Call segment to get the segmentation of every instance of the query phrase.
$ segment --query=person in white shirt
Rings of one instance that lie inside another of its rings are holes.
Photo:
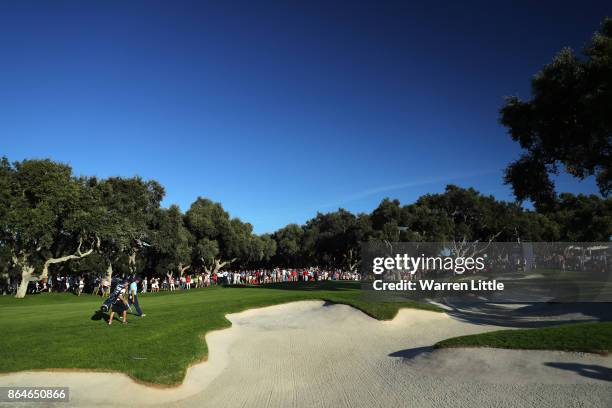
[[[84,281],[83,277],[80,277],[78,283],[78,287],[77,296],[80,296],[84,289]]]

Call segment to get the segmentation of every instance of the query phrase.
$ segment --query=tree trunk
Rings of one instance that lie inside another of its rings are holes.
[[[237,258],[233,258],[233,259],[226,261],[222,261],[219,259],[213,259],[213,267],[212,271],[213,273],[217,273],[223,266],[230,264],[235,261],[236,261]]]
[[[76,259],[80,259],[89,255],[91,252],[81,256],[77,255],[70,255],[58,258],[51,258],[46,260],[43,266],[42,272],[39,278],[39,280],[47,279],[48,275],[49,265],[54,264],[66,262],[70,260]]]
[[[110,283],[112,278],[113,272],[112,264],[110,261],[107,268],[107,271],[105,279]]]
[[[38,279],[41,280],[45,280],[48,278],[48,274],[49,266],[52,264],[67,262],[67,261],[75,259],[81,259],[90,255],[93,253],[95,244],[92,243],[92,247],[86,252],[81,252],[82,240],[80,238],[77,251],[73,254],[57,258],[51,258],[46,260],[43,266],[42,272]],[[97,239],[98,245],[99,248],[99,239]]]
[[[132,251],[128,256],[128,267],[130,271],[131,274],[134,274],[136,270],[136,256],[137,252],[136,250],[132,250]]]
[[[219,261],[215,259],[214,262],[212,269],[212,273],[218,273],[222,266],[220,262]]]
[[[346,263],[348,267],[350,272],[354,272],[359,264],[360,264],[360,260],[359,260],[357,255],[353,249],[349,249],[349,250],[347,255],[345,255]]]
[[[28,264],[26,264],[21,266],[22,272],[22,278],[19,286],[16,293],[15,298],[20,298],[20,299],[25,297],[30,280],[34,271],[34,267]]]
[[[183,263],[179,263],[178,268],[181,278],[186,270],[187,271],[191,266],[192,265],[189,265],[183,266]]]
[[[206,265],[204,258],[201,258],[205,272],[211,275],[218,272],[222,267],[236,261],[237,257],[227,261],[222,261],[219,259],[213,258],[213,262],[211,266]]]

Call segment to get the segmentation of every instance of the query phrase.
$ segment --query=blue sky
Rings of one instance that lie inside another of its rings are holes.
[[[300,223],[317,214],[343,207],[356,212],[372,210],[385,195],[408,203],[425,193],[442,191],[447,183],[470,186],[503,199],[511,199],[510,189],[502,183],[503,168],[521,153],[496,120],[505,95],[529,96],[529,78],[564,45],[580,50],[605,15],[612,15],[612,2],[585,2],[563,5],[552,2],[512,2],[514,6],[480,2],[454,2],[411,5],[406,2],[211,2],[155,1],[42,2],[0,1],[0,153],[12,160],[49,157],[72,165],[76,174],[106,176],[117,175],[158,179],[166,188],[165,206],[176,202],[185,211],[198,195],[220,201],[231,214],[253,224],[256,232],[270,232],[291,222]],[[593,179],[580,182],[561,175],[558,191],[597,192]]]

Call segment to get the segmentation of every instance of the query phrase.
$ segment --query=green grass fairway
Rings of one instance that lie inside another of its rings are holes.
[[[278,284],[265,287],[227,288],[220,287],[141,295],[140,302],[146,317],[140,318],[128,314],[128,325],[122,325],[117,319],[110,328],[104,320],[94,320],[93,317],[104,299],[88,295],[77,297],[71,294],[52,294],[32,295],[20,300],[0,295],[0,326],[3,332],[0,338],[0,372],[55,368],[118,371],[123,372],[142,382],[169,385],[181,384],[189,365],[206,357],[208,351],[203,336],[208,331],[229,327],[230,323],[224,315],[249,309],[294,301],[319,299],[353,306],[378,319],[392,319],[401,307],[410,307],[439,311],[435,306],[412,302],[392,303],[368,303],[361,300],[359,282],[323,282],[300,284]]]
[[[436,343],[435,348],[464,347],[486,347],[514,349],[557,350],[606,354],[612,351],[612,321],[602,323],[586,323],[572,324],[543,328],[508,330],[503,330],[473,335],[456,337]]]

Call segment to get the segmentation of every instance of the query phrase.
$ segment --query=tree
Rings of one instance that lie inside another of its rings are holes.
[[[13,278],[15,277],[13,272],[15,271],[12,264],[13,254],[13,250],[12,239],[10,239],[9,222],[9,215],[13,200],[13,182],[14,170],[6,157],[0,158],[0,269],[0,277],[10,286]]]
[[[327,267],[344,268],[353,271],[359,265],[360,259],[359,247],[360,243],[367,240],[371,234],[370,217],[364,214],[354,215],[343,208],[337,211],[325,214],[318,213],[316,217],[308,221],[305,226],[303,243],[306,259],[309,263]]]
[[[608,199],[602,199],[595,195],[590,195],[563,193],[553,202],[551,210],[547,214],[548,219],[556,223],[559,233],[559,239],[571,242],[591,242],[598,241],[608,242],[612,237],[612,200]]]
[[[277,245],[275,241],[270,234],[264,234],[258,238],[262,241],[262,244],[260,261],[265,263],[270,261],[273,258],[277,251]]]
[[[404,226],[408,227],[402,234],[405,242],[442,242],[447,241],[452,234],[452,228],[453,220],[449,217],[444,209],[437,208],[429,205],[429,202],[421,197],[416,203],[404,206],[402,210],[405,219]]]
[[[136,259],[139,252],[150,245],[151,235],[151,226],[165,192],[162,186],[155,180],[144,181],[139,177],[128,178],[112,177],[98,182],[93,182],[99,190],[100,199],[106,213],[104,230],[101,234],[101,251],[107,261],[107,279],[111,279],[113,272],[113,264],[117,263],[121,258],[127,258],[128,270],[131,274],[136,272]]]
[[[229,215],[220,204],[204,198],[198,197],[187,212],[185,218],[187,227],[194,238],[194,259],[209,273],[216,273],[223,267],[237,261],[245,263],[252,259],[252,247],[254,238],[251,225],[243,222],[237,218],[230,219]]]
[[[420,197],[415,204],[429,209],[438,220],[438,226],[442,226],[439,237],[449,241],[457,242],[462,241],[466,242],[473,241],[491,241],[498,238],[507,226],[500,222],[502,216],[508,209],[506,204],[498,201],[492,196],[484,196],[472,188],[464,189],[454,185],[448,185],[443,194],[430,194]]]
[[[554,184],[549,174],[557,174],[561,164],[569,174],[581,179],[595,175],[601,194],[606,197],[612,189],[612,19],[604,19],[600,30],[593,37],[584,50],[586,59],[580,60],[571,49],[565,48],[535,76],[531,83],[532,99],[524,102],[515,96],[509,97],[500,112],[500,122],[507,127],[511,136],[527,153],[506,168],[505,182],[511,184],[517,200],[531,199],[539,209],[552,205],[555,195]]]
[[[41,272],[37,278],[46,278],[50,265],[83,258],[93,253],[95,245],[99,244],[92,215],[95,209],[90,207],[89,191],[83,182],[75,179],[69,166],[46,160],[26,160],[14,163],[12,167],[5,158],[2,162],[0,177],[1,197],[4,204],[0,220],[1,241],[11,255],[13,265],[20,270],[21,280],[16,297],[21,298],[25,296],[29,282],[34,276],[36,269],[41,268]],[[83,250],[84,241],[88,242],[89,250]]]
[[[167,209],[158,209],[152,223],[151,229],[152,245],[153,249],[150,254],[150,258],[156,263],[153,266],[159,276],[176,270],[181,277],[185,272],[191,268],[192,252],[192,248],[191,243],[193,239],[189,231],[184,224],[184,217],[178,206],[172,205]]]
[[[264,234],[260,236],[253,235],[250,241],[251,243],[249,249],[248,260],[248,264],[258,267],[269,264],[268,263],[276,253],[277,247],[276,241],[272,237],[270,234]]]
[[[296,224],[288,224],[288,225],[276,231],[272,236],[273,239],[276,243],[276,254],[274,258],[274,265],[289,267],[303,266],[303,257],[302,244],[304,233],[304,231],[302,227]]]
[[[402,213],[399,200],[392,200],[388,198],[384,198],[375,210],[371,213],[371,220],[373,229],[379,231],[385,231],[385,226],[390,225],[395,226],[393,234],[394,236],[397,231],[397,229],[400,225],[401,220],[400,220]],[[389,239],[392,241],[396,241],[399,239]]]
[[[392,200],[388,198],[384,198],[375,210],[374,209],[370,217],[375,238],[387,243],[396,242],[400,241],[401,230],[404,226],[404,215],[399,200]]]
[[[97,190],[93,186],[90,179],[82,177],[72,181],[74,189],[69,208],[64,210],[62,218],[58,219],[61,224],[50,251],[43,264],[40,280],[47,279],[50,266],[74,260],[80,260],[91,255],[100,249],[100,233],[104,230],[105,218],[106,213],[100,202]],[[83,252],[84,238],[88,241],[86,245],[88,249]],[[76,251],[71,253],[76,244]]]

